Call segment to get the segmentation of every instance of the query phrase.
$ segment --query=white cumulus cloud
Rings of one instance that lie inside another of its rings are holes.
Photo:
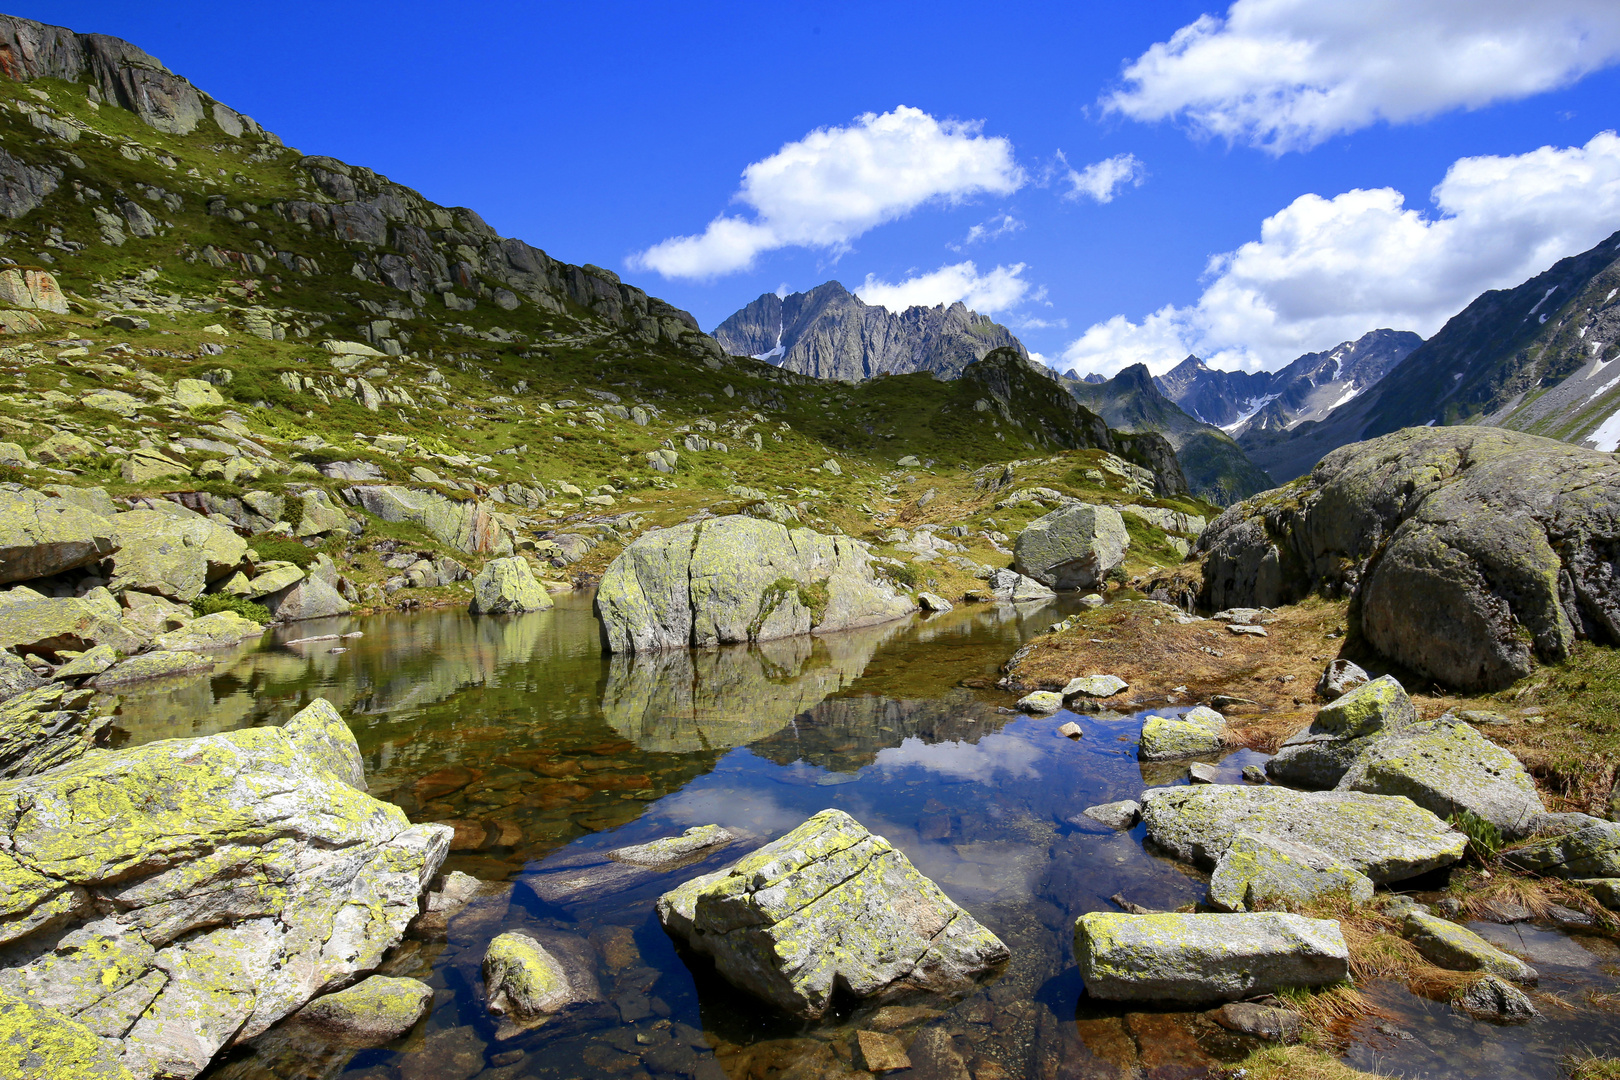
[[[913,306],[947,305],[960,301],[976,312],[987,314],[1010,309],[1028,300],[1040,300],[1046,290],[1034,286],[1022,277],[1026,264],[1001,265],[981,274],[973,261],[969,260],[893,283],[882,281],[870,274],[855,292],[865,303],[885,307],[897,313]]]
[[[760,253],[796,245],[842,253],[854,239],[931,201],[953,206],[979,194],[1007,195],[1022,187],[1026,179],[1007,138],[982,135],[982,122],[940,120],[916,108],[902,106],[884,114],[865,113],[848,126],[818,129],[746,168],[735,200],[754,211],[753,218],[721,215],[700,234],[670,238],[630,257],[629,265],[673,278],[707,278],[749,268]]]
[[[1119,189],[1127,184],[1140,187],[1146,178],[1146,169],[1142,162],[1131,153],[1114,156],[1086,166],[1078,171],[1069,166],[1065,178],[1071,187],[1062,197],[1071,200],[1089,198],[1101,204],[1110,203]],[[1059,161],[1067,167],[1067,160],[1059,153]]]
[[[1409,329],[1428,336],[1485,290],[1515,286],[1565,257],[1584,251],[1620,227],[1620,137],[1611,131],[1596,135],[1584,146],[1539,149],[1519,155],[1460,158],[1432,191],[1433,211],[1408,206],[1402,193],[1390,188],[1352,190],[1330,198],[1305,194],[1261,224],[1259,238],[1209,261],[1207,286],[1197,302],[1187,307],[1166,306],[1135,323],[1121,314],[1091,327],[1065,350],[1063,361],[1081,372],[1111,373],[1138,361],[1160,374],[1193,351],[1221,366],[1274,369],[1305,352],[1321,350],[1375,328]]]
[[[1471,109],[1558,89],[1620,60],[1620,5],[1613,0],[1263,0],[1235,0],[1224,18],[1204,15],[1125,66],[1122,86],[1102,99],[1104,109],[1147,122],[1181,117],[1197,132],[1282,152],[1307,149],[1335,136],[1381,122],[1408,123],[1458,108]]]

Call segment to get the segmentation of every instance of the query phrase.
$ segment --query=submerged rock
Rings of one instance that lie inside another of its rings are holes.
[[[1501,950],[1465,927],[1428,913],[1414,910],[1405,915],[1402,928],[1404,934],[1423,955],[1438,966],[1454,970],[1476,970],[1507,979],[1533,985],[1539,979],[1536,970],[1525,962]]]
[[[1361,904],[1373,899],[1374,885],[1370,878],[1327,852],[1302,844],[1262,834],[1244,833],[1235,838],[1217,862],[1209,885],[1208,902],[1218,910],[1233,912],[1296,907],[1324,897],[1339,895]]]
[[[0,821],[6,822],[5,851],[0,856],[0,941],[9,945],[12,967],[0,971],[0,991],[18,994],[111,1040],[134,1078],[193,1077],[223,1048],[254,1038],[322,992],[376,967],[417,912],[420,894],[447,853],[451,830],[442,825],[412,825],[401,810],[357,791],[349,781],[363,769],[358,748],[345,726],[330,724],[329,707],[303,711],[281,728],[260,727],[91,755],[36,776],[0,783]]]
[[[562,963],[533,938],[523,933],[509,932],[497,936],[488,947],[482,964],[490,1012],[499,1016],[509,1016],[518,1022],[533,1021],[559,1012],[572,1006],[600,1000],[600,993],[572,985]]]
[[[1221,1027],[1271,1041],[1294,1042],[1304,1031],[1304,1022],[1299,1013],[1286,1009],[1245,1002],[1231,1002],[1214,1011],[1211,1016]]]
[[[1077,503],[1056,510],[1032,522],[1015,538],[1014,549],[1016,571],[1050,588],[1061,590],[1091,589],[1100,584],[1109,571],[1122,563],[1129,543],[1129,537],[1121,515],[1111,507]]]
[[[622,652],[741,643],[866,626],[898,618],[917,610],[913,601],[876,576],[865,546],[847,536],[827,535],[744,516],[729,516],[648,532],[627,546],[606,570],[595,601],[609,651]]]
[[[1358,755],[1336,787],[1340,790],[1404,796],[1443,818],[1466,810],[1497,827],[1504,837],[1513,841],[1532,834],[1545,808],[1529,773],[1518,759],[1461,721],[1444,719],[1413,724],[1394,734],[1372,740]]]
[[[825,809],[788,834],[717,873],[699,877],[660,897],[656,908],[666,930],[700,952],[712,955],[720,975],[791,1014],[821,1017],[840,986],[857,998],[880,1000],[920,991],[949,995],[961,993],[1010,956],[1005,945],[914,868],[904,854],[841,811]]]
[[[1133,800],[1123,800],[1089,807],[1082,812],[1086,817],[1115,829],[1125,829],[1133,827],[1140,819],[1141,805]]]
[[[1075,954],[1088,995],[1107,1000],[1199,1002],[1241,999],[1291,988],[1326,986],[1349,978],[1349,952],[1337,922],[1283,913],[1138,915],[1096,912],[1080,917],[1075,926]]]
[[[1504,1023],[1525,1023],[1541,1015],[1525,993],[1495,974],[1488,974],[1471,984],[1453,1000],[1453,1008],[1475,1019],[1488,1020]]]
[[[1221,714],[1204,706],[1197,706],[1176,719],[1151,714],[1144,722],[1139,741],[1138,757],[1145,761],[1160,761],[1218,752],[1226,746],[1226,721]]]
[[[1238,836],[1244,833],[1261,834],[1315,848],[1366,875],[1376,884],[1402,880],[1460,860],[1468,838],[1406,798],[1343,792],[1302,792],[1286,788],[1218,785],[1152,789],[1142,799],[1148,838],[1175,857],[1212,869]]]
[[[545,610],[553,606],[552,597],[535,577],[527,560],[518,555],[510,558],[489,560],[472,582],[473,594],[469,609],[473,614],[497,614],[522,613]]]
[[[297,1022],[345,1044],[361,1046],[380,1046],[406,1033],[431,1010],[433,989],[419,980],[373,975],[346,989],[316,998],[294,1015]]]

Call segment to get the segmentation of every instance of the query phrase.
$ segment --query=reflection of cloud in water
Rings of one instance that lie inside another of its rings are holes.
[[[714,823],[757,837],[773,838],[796,828],[811,815],[804,810],[783,804],[772,792],[755,787],[696,786],[686,788],[665,797],[657,805],[658,815],[684,827]]]
[[[1033,779],[1039,775],[1036,764],[1040,756],[1037,750],[1025,741],[996,733],[974,743],[952,741],[929,744],[918,738],[906,738],[899,746],[884,748],[876,755],[876,767],[887,770],[897,770],[912,767],[962,780],[988,780],[999,772],[1015,779]]]

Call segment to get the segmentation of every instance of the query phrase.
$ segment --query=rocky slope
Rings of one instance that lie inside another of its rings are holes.
[[[1252,457],[1280,481],[1299,476],[1334,448],[1410,426],[1486,423],[1539,433],[1571,442],[1611,449],[1620,441],[1620,421],[1608,423],[1620,407],[1620,383],[1602,374],[1620,350],[1620,232],[1585,252],[1565,259],[1516,288],[1484,293],[1391,371],[1373,389],[1336,408],[1319,422],[1301,423],[1285,434],[1253,432],[1244,442]]]
[[[997,348],[1012,348],[1024,355],[1024,347],[1008,329],[958,303],[930,307],[914,306],[896,314],[883,306],[868,305],[834,280],[806,292],[778,296],[768,292],[729,317],[714,330],[714,337],[729,352],[775,363],[785,369],[819,378],[856,382],[879,375],[925,371],[945,379],[958,377],[966,366]]]
[[[1191,416],[1162,392],[1144,364],[1127,367],[1112,379],[1096,382],[1060,375],[1059,381],[1074,398],[1103,418],[1109,426],[1127,432],[1160,432],[1174,447],[1191,490],[1201,497],[1223,505],[1272,487],[1272,479],[1252,463],[1238,444],[1225,431]]]
[[[1307,420],[1318,420],[1338,406],[1368,390],[1422,343],[1421,336],[1408,332],[1379,329],[1322,352],[1304,354],[1277,372],[1231,372],[1212,369],[1193,355],[1154,382],[1163,393],[1195,418],[1221,428],[1244,445],[1247,433],[1285,431]]]

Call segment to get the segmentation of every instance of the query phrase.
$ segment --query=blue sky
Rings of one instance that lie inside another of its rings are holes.
[[[1110,371],[1140,359],[1161,371],[1193,349],[1225,366],[1270,367],[1381,325],[1430,333],[1482,289],[1510,285],[1620,228],[1620,140],[1602,134],[1620,128],[1620,7],[1611,0],[1240,0],[1235,4],[852,4],[312,4],[49,2],[12,4],[10,13],[126,38],[300,148],[372,167],[444,204],[472,206],[497,228],[572,262],[597,262],[695,314],[706,330],[764,291],[805,289],[834,277],[875,303],[968,301],[1007,323],[1054,367]]]

